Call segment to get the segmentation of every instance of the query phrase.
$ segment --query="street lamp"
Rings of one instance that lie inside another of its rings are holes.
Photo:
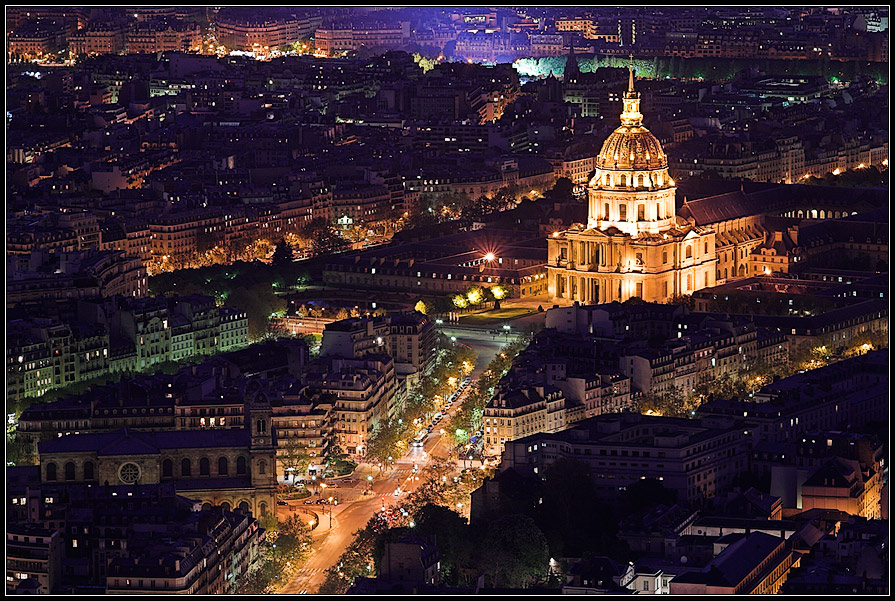
[[[332,527],[332,507],[333,497],[329,497],[328,500],[329,504],[327,508],[328,509],[329,523],[329,529],[333,528]]]
[[[372,474],[370,475],[368,475],[367,479],[370,493],[372,493],[372,484],[373,478]]]

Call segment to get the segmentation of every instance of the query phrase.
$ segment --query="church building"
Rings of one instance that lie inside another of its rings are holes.
[[[637,297],[650,302],[665,302],[673,297],[715,285],[716,275],[715,234],[712,229],[695,226],[675,214],[675,182],[668,174],[668,160],[657,138],[643,126],[643,116],[640,112],[640,94],[634,90],[633,67],[630,67],[628,89],[623,100],[622,124],[606,140],[597,159],[595,174],[588,184],[588,224],[573,224],[568,230],[554,233],[548,240],[548,292],[550,299],[559,302],[605,303]]]
[[[259,393],[246,401],[248,418],[244,428],[198,430],[150,431],[125,428],[115,431],[72,434],[38,443],[41,483],[85,483],[97,485],[150,485],[172,482],[178,495],[201,501],[207,507],[218,505],[228,511],[238,509],[252,513],[258,519],[275,512],[276,472],[275,440],[271,428],[272,409],[266,395]]]

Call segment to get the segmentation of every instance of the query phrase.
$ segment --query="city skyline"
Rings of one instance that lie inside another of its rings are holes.
[[[888,7],[269,6],[7,7],[7,594],[79,594],[886,594],[888,590]]]

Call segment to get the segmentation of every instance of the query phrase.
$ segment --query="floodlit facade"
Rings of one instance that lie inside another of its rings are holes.
[[[548,240],[548,293],[551,300],[602,303],[638,297],[644,300],[659,302],[715,284],[715,235],[713,230],[689,224],[675,214],[675,183],[668,173],[668,160],[657,138],[642,125],[639,93],[634,90],[633,69],[630,70],[628,90],[623,99],[622,124],[605,141],[596,162],[595,174],[588,184],[588,221],[586,225],[574,224],[565,232],[555,232]]]

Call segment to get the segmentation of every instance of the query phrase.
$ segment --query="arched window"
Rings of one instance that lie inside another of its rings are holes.
[[[610,216],[609,218],[610,212],[609,203],[604,203],[604,220],[609,220]]]
[[[228,475],[228,461],[226,457],[220,457],[218,463],[218,475]]]
[[[826,214],[825,210],[820,210],[820,217],[821,219],[825,219],[826,218]]]
[[[644,177],[642,174],[638,176],[638,187],[644,187]]]
[[[637,206],[637,215],[638,221],[644,221],[645,219],[645,206],[641,204]]]
[[[189,458],[184,458],[181,463],[181,476],[186,477],[191,476],[191,462]]]
[[[627,187],[627,179],[626,175],[622,174],[620,177],[620,187]]]
[[[262,517],[266,517],[267,515],[267,505],[265,502],[261,502],[259,506],[259,510]]]
[[[813,210],[811,210],[811,218],[813,219],[817,219],[818,215],[818,211],[815,209]]]
[[[685,248],[685,257],[688,258],[692,258],[693,254],[692,247],[691,245],[687,245]]]
[[[94,471],[94,465],[92,461],[86,461],[84,464],[84,480],[94,480],[95,476]]]
[[[55,463],[49,463],[46,468],[46,481],[55,481],[57,478],[57,467]]]
[[[663,264],[667,263],[668,261],[668,255],[667,251],[663,251],[662,256],[662,260]]]
[[[236,468],[237,474],[246,474],[246,470],[247,464],[245,457],[241,456],[237,458]]]
[[[240,511],[247,512],[249,511],[249,506],[247,502],[243,501],[239,503],[238,507]]]
[[[266,423],[264,419],[258,419],[256,423],[257,427],[257,433],[260,434],[264,434],[266,431]]]
[[[661,211],[661,207],[660,203],[656,203],[656,219],[662,219]]]
[[[162,477],[170,478],[173,477],[173,462],[169,459],[164,459],[162,466]]]
[[[228,512],[231,510],[231,506],[230,503],[225,501],[226,502],[221,503],[221,507],[224,511]]]
[[[688,290],[688,291],[692,289],[692,275],[688,273],[686,282],[686,290]]]
[[[200,458],[200,476],[206,476],[210,475],[210,462],[208,458]]]
[[[202,510],[205,511],[210,510],[213,506],[208,502],[207,502],[202,505]]]
[[[626,212],[626,208],[627,208],[625,204],[620,204],[619,207],[619,220],[622,221],[626,221],[627,217]]]
[[[263,461],[260,461],[258,465],[259,469],[259,474],[266,474],[266,461],[262,460]]]
[[[75,479],[75,464],[72,462],[67,462],[64,467],[65,475],[65,480],[70,481]]]
[[[608,172],[605,176],[605,184],[606,186],[610,186],[611,182],[610,175]]]

